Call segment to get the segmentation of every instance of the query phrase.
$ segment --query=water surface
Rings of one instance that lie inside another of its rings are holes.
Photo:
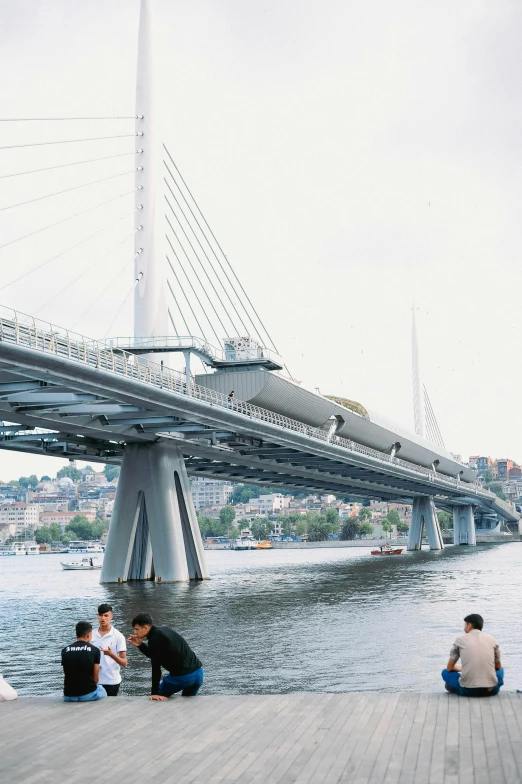
[[[95,621],[97,604],[107,601],[114,606],[115,625],[128,637],[132,616],[140,611],[150,611],[156,623],[171,625],[184,635],[204,664],[206,675],[204,693],[277,693],[298,691],[409,690],[440,689],[440,671],[447,661],[451,642],[462,630],[464,615],[477,611],[485,617],[485,630],[495,635],[501,647],[507,688],[522,687],[522,572],[522,544],[449,547],[442,552],[423,551],[390,558],[371,557],[367,548],[252,551],[206,551],[212,580],[194,584],[159,585],[151,584],[99,585],[99,572],[63,572],[58,554],[0,559],[0,670],[21,694],[45,694],[61,690],[60,649],[73,639],[76,620]],[[128,694],[146,694],[150,686],[150,662],[132,647],[121,690]]]

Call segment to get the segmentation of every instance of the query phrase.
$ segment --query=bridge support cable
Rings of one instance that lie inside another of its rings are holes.
[[[82,312],[78,318],[76,319],[71,327],[72,331],[78,325],[107,292],[123,272],[127,271],[130,266],[135,264],[136,253],[131,259],[127,259],[124,264],[111,279],[107,285],[94,300],[92,300],[86,310]],[[133,288],[134,290],[134,283]]]
[[[443,448],[445,448],[444,440],[440,431],[430,399],[425,386],[423,388],[424,392],[424,396],[427,428],[430,434],[430,438],[434,443]]]
[[[120,307],[117,311],[107,329],[104,334],[103,338],[107,338],[113,326],[126,304],[129,298],[133,292],[136,287],[139,283],[143,276],[143,272],[141,270],[137,276],[122,303]]]
[[[236,314],[246,335],[250,335],[250,331],[237,309],[235,304],[220,275],[216,271],[197,234],[169,184],[165,177],[164,181],[177,205],[179,210],[197,242],[217,280]],[[174,209],[165,194],[165,199],[184,234],[194,254],[198,260],[208,279],[223,309],[232,322],[232,320],[205,267],[187,235]],[[169,173],[180,194],[183,195],[166,162],[164,162]],[[262,345],[264,341],[258,333],[253,323],[250,318],[251,323],[254,328],[254,335]],[[239,303],[241,300],[233,286],[232,290]],[[234,327],[235,332],[239,335],[236,325]]]
[[[227,328],[224,324],[214,304],[210,295],[205,287],[202,283],[176,231],[172,225],[167,215],[165,215],[166,220],[184,255],[190,267],[199,286],[205,295],[223,331],[223,338],[228,334]],[[199,262],[202,269],[206,274],[210,284],[215,293],[221,305],[223,306],[221,301],[199,257],[195,254]],[[184,232],[183,228],[179,222],[179,220],[173,211],[174,216],[178,222],[182,231]],[[232,325],[234,330],[238,329],[231,320]],[[167,203],[172,210],[171,205],[166,198]],[[180,259],[176,254],[176,258]],[[169,240],[169,244],[172,246]]]
[[[15,149],[56,145],[76,143],[80,143],[98,141],[117,139],[126,138],[130,138],[143,135],[143,133],[136,133],[120,135],[97,137],[75,139],[38,142],[24,144],[20,144],[0,146],[0,150]]]
[[[43,268],[55,260],[61,257],[109,229],[114,227],[121,220],[127,217],[129,213],[125,213],[114,221],[89,235],[73,245],[48,259],[43,262],[42,263],[0,287],[0,291],[6,289],[35,272]]]
[[[202,221],[205,225],[219,251],[220,254],[226,263],[232,275],[235,279],[242,293],[245,300],[251,309],[274,351],[279,354],[278,350],[263,322],[256,310],[227,257],[219,243],[182,175],[178,167],[165,144],[163,146],[194,206]],[[229,281],[228,276],[220,259],[208,237],[197,218],[184,195],[182,194],[184,200],[191,212],[204,238],[220,267]],[[250,320],[249,310],[245,309]]]
[[[124,176],[131,174],[135,174],[136,169],[134,167],[133,169],[96,180],[92,181],[76,186],[59,191],[44,195],[39,197],[3,207],[0,207],[0,213],[5,211],[37,202],[45,199],[50,198],[87,187],[105,182]]]
[[[185,325],[186,333],[188,335],[190,335],[190,329],[184,317],[183,312],[179,306],[175,295],[173,289],[169,280],[167,278],[166,282],[171,294],[173,298],[179,313]],[[168,312],[172,323],[175,330],[173,318],[170,314],[170,310],[168,307]]]
[[[27,170],[10,174],[0,175],[0,180],[32,174],[35,174],[49,171],[53,171],[64,168],[80,165],[108,160],[135,154],[135,151],[130,151],[132,152],[120,153],[114,155],[106,156],[61,164],[32,170]]]
[[[97,259],[94,263],[87,268],[65,286],[61,289],[35,311],[34,314],[36,315],[61,296],[70,288],[77,283],[90,272],[98,266],[110,256],[119,248],[127,242],[133,237],[137,230],[135,230],[128,234],[119,242],[108,250],[102,257]]]
[[[0,123],[17,122],[44,122],[77,121],[87,121],[110,120],[131,120],[140,119],[140,116],[136,115],[132,115],[128,116],[110,116],[78,117],[56,117],[34,118],[0,118]]]
[[[24,240],[69,221],[86,214],[126,196],[136,193],[136,188],[131,189],[131,190],[104,201],[86,209],[40,228],[34,231],[10,241],[0,246],[0,250],[16,243]]]
[[[191,303],[176,273],[168,255],[165,256],[178,285],[183,294],[191,312],[205,342],[209,342],[205,334],[195,313]],[[215,331],[212,326],[211,322],[209,322],[211,328],[219,343],[219,339]],[[179,263],[179,259],[174,249],[171,244],[172,250]],[[192,287],[190,280],[186,275],[189,285]],[[169,284],[169,288],[172,294],[172,289]],[[182,265],[179,266],[183,269]]]
[[[170,321],[174,330],[175,335],[179,340],[179,336],[180,337],[173,318],[171,312],[170,308],[167,306],[167,311],[169,318]]]

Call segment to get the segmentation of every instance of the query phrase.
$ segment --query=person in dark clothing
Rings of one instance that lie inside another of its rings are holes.
[[[175,631],[166,626],[155,626],[150,615],[146,613],[140,613],[131,621],[135,633],[127,640],[151,660],[152,670],[152,677],[151,700],[164,700],[176,693],[181,691],[182,696],[195,696],[203,683],[204,675],[202,664],[183,637]],[[168,675],[162,676],[162,667],[168,671]],[[147,644],[142,641],[147,638]]]
[[[93,701],[107,696],[105,689],[98,683],[100,667],[100,649],[90,644],[92,636],[92,626],[89,622],[81,621],[76,624],[76,641],[65,647],[62,651],[61,657],[64,674],[64,701],[73,702]]]

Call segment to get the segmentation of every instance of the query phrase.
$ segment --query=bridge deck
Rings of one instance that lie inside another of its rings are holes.
[[[1,768],[3,780],[26,784],[46,784],[61,779],[68,782],[109,781],[185,782],[316,783],[399,784],[417,782],[424,784],[503,784],[522,781],[522,701],[518,694],[506,693],[494,698],[473,700],[441,694],[403,693],[296,694],[261,696],[202,696],[195,699],[172,698],[168,703],[152,703],[145,698],[109,698],[100,703],[64,704],[57,698],[28,698],[0,705]]]

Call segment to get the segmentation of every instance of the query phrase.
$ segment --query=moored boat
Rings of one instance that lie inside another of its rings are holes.
[[[268,540],[264,540],[257,543],[255,548],[256,550],[260,550],[273,549],[273,547],[272,543]]]
[[[79,562],[60,562],[63,569],[66,570],[101,570],[101,564],[96,563],[94,558],[84,558]]]
[[[371,551],[371,555],[400,555],[404,548],[393,548],[387,545],[379,549]]]

